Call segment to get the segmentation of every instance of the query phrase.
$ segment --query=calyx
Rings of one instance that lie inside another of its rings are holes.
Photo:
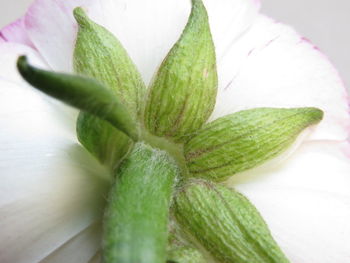
[[[74,55],[74,68],[76,75],[63,74],[38,69],[30,65],[24,57],[18,59],[19,74],[36,88],[81,110],[77,123],[77,135],[82,145],[102,163],[108,166],[115,179],[115,184],[110,193],[110,199],[104,221],[103,255],[106,263],[118,261],[128,263],[163,263],[166,259],[166,243],[169,208],[173,202],[172,211],[177,225],[191,244],[189,248],[176,250],[169,259],[178,258],[186,259],[180,254],[184,251],[198,262],[204,261],[195,247],[216,260],[235,263],[272,262],[289,262],[271,236],[265,223],[251,203],[240,194],[223,186],[218,186],[214,182],[226,180],[229,176],[255,167],[285,151],[304,129],[321,121],[323,114],[321,110],[314,108],[260,108],[238,112],[207,123],[215,105],[218,82],[217,76],[215,48],[211,35],[207,12],[201,0],[192,0],[192,11],[184,31],[162,63],[148,92],[136,67],[119,41],[106,29],[90,20],[81,8],[76,8],[73,13],[79,25]],[[152,244],[144,246],[136,241],[137,237]],[[233,233],[227,233],[222,229],[228,229]],[[123,223],[131,225],[124,228]],[[127,206],[130,201],[133,207]],[[138,191],[142,192],[138,198]]]

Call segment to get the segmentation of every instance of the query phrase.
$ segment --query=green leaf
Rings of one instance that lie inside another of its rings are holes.
[[[171,50],[163,62],[151,86],[147,101],[145,112],[145,125],[148,130],[155,135],[163,137],[171,137],[178,141],[183,136],[198,129],[205,123],[212,112],[215,105],[217,90],[217,76],[215,50],[209,26],[207,13],[201,0],[193,0],[193,5],[191,15],[182,35],[178,41]]]
[[[202,180],[194,179],[184,186],[175,197],[174,208],[175,217],[188,239],[192,240],[200,247],[204,248],[211,256],[215,262],[226,263],[285,263],[289,262],[274,240],[269,231],[268,227],[255,207],[241,194],[231,189]]]
[[[270,108],[256,108],[258,109],[247,110],[226,116],[206,125],[200,130],[194,134],[192,138],[187,141],[184,146],[185,157],[190,174],[195,177],[200,177],[218,181],[223,180],[227,177],[239,172],[249,169],[261,164],[285,151],[295,140],[302,130],[310,126],[319,122],[323,116],[323,112],[315,108],[296,108],[292,109]]]
[[[139,118],[142,101],[145,91],[145,86],[138,71],[125,50],[117,39],[106,29],[90,20],[81,8],[75,8],[74,14],[79,26],[74,55],[74,69],[77,73],[95,78],[105,84],[108,89],[116,96],[121,99],[121,102],[127,107],[133,118]],[[101,161],[113,169],[117,166],[128,151],[132,145],[131,140],[106,122],[86,113],[80,113],[77,124],[77,130],[78,138],[82,145]]]
[[[117,175],[117,180],[113,188],[110,193],[108,205],[105,215],[104,226],[103,249],[103,257],[105,263],[123,262],[124,263],[164,263],[166,260],[166,249],[168,237],[168,221],[170,204],[174,187],[178,173],[178,169],[176,165],[166,152],[154,149],[142,143],[137,143],[132,151],[121,165]]]
[[[138,128],[123,104],[121,104],[117,97],[113,96],[112,92],[107,89],[100,83],[92,79],[80,76],[59,73],[38,69],[28,64],[26,57],[23,56],[18,59],[17,66],[22,77],[34,87],[47,94],[81,110],[85,111],[107,121],[117,129],[123,132],[134,140],[138,140]]]
[[[94,78],[100,81],[116,95],[127,108],[133,117],[139,116],[143,98],[144,98],[145,88],[142,78],[136,67],[119,41],[107,30],[103,27],[95,23],[87,17],[82,8],[77,7],[74,11],[74,15],[79,25],[79,28],[74,53],[74,68],[75,72]]]

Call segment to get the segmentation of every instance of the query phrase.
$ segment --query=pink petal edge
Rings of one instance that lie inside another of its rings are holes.
[[[319,53],[333,68],[335,72],[335,73],[338,77],[339,81],[341,85],[344,89],[344,96],[346,100],[348,103],[348,113],[350,117],[350,98],[349,87],[347,87],[344,81],[337,68],[329,56],[324,53],[323,52],[319,47],[315,45],[312,41],[305,37],[301,37],[301,42],[305,42],[309,43],[309,45],[313,46],[314,49],[319,52]],[[350,159],[350,121],[347,123],[343,125],[345,126],[348,131],[348,136],[346,146],[348,147],[343,147],[347,149],[346,150],[347,155]]]
[[[24,17],[22,17],[9,24],[0,30],[0,41],[3,42],[11,42],[16,43],[23,44],[30,47],[35,48],[33,44],[30,40],[25,29],[24,24]]]
[[[350,96],[349,87],[347,87],[341,75],[337,69],[337,68],[329,56],[324,53],[323,53],[322,49],[321,49],[316,45],[309,39],[305,37],[301,37],[300,39],[300,43],[305,43],[305,42],[312,46],[313,46],[314,50],[318,51],[321,56],[330,64],[331,64],[334,69],[335,73],[338,77],[339,81],[343,87],[345,91],[344,95],[346,99],[348,102],[348,112],[350,117]],[[347,126],[348,126],[349,134],[348,142],[350,143],[350,123],[348,123]]]
[[[98,17],[103,20],[103,16],[99,11],[100,1],[92,0],[72,0],[68,1],[56,0],[35,0],[30,6],[27,11],[24,18],[24,26],[28,35],[28,36],[42,57],[53,70],[71,73],[73,70],[72,60],[78,26],[73,16],[73,9],[78,6],[83,7],[94,21]]]

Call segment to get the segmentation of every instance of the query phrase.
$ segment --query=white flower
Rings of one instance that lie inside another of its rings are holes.
[[[36,0],[23,18],[4,28],[0,34],[0,263],[65,262],[69,263],[99,262],[100,222],[104,201],[109,185],[109,175],[78,143],[75,137],[75,123],[76,111],[35,91],[20,78],[15,68],[15,61],[19,55],[26,54],[32,63],[44,68],[68,72],[72,71],[72,57],[77,28],[72,15],[73,7],[83,6],[93,20],[107,27],[122,43],[139,69],[145,81],[149,82],[158,65],[182,32],[188,17],[191,5],[189,0]],[[274,165],[265,165],[236,176],[230,181],[255,204],[267,222],[274,237],[291,261],[297,263],[348,263],[350,259],[350,150],[348,139],[350,128],[349,102],[347,93],[336,71],[320,51],[290,28],[258,13],[260,4],[258,0],[205,0],[218,57],[219,91],[216,107],[212,119],[243,109],[265,106],[270,107],[318,107],[325,112],[324,120],[305,137],[300,147],[290,157]]]

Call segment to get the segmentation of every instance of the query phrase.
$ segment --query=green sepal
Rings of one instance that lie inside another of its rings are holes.
[[[29,65],[25,56],[21,56],[17,62],[18,69],[23,78],[34,87],[43,92],[72,106],[96,116],[103,120],[107,121],[117,129],[121,131],[136,141],[139,135],[138,127],[126,108],[111,91],[95,80],[86,77],[74,75],[53,72],[39,69]]]
[[[206,257],[202,252],[181,236],[181,229],[172,221],[170,225],[170,229],[169,242],[167,252],[167,259],[166,263],[207,263],[208,261]]]
[[[103,250],[104,263],[124,262],[122,263],[164,263],[166,260],[166,250],[168,238],[168,223],[170,203],[179,170],[173,160],[166,152],[155,149],[142,143],[136,143],[134,148],[121,165],[117,174],[116,182],[110,193],[104,221]]]
[[[74,11],[74,15],[78,23],[79,28],[74,53],[74,70],[79,74],[85,75],[96,79],[100,81],[117,96],[128,109],[134,119],[138,119],[140,114],[141,105],[145,90],[145,86],[138,71],[119,41],[107,30],[103,27],[95,23],[88,18],[82,8],[77,7]],[[79,141],[95,156],[99,159],[101,163],[107,164],[110,168],[115,168],[120,162],[132,145],[131,140],[104,121],[85,113],[81,113],[77,123],[77,133]]]
[[[145,118],[144,122],[146,127],[152,134],[163,137],[171,137],[178,141],[185,135],[198,129],[205,123],[212,112],[215,105],[217,90],[217,78],[215,48],[213,42],[209,26],[207,12],[201,0],[193,0],[192,11],[187,24],[179,40],[173,47],[163,62],[151,86],[148,96],[145,112]]]
[[[198,249],[188,246],[178,246],[168,250],[167,263],[206,263],[208,262],[204,256]]]
[[[227,263],[285,263],[289,262],[272,237],[268,227],[259,213],[249,200],[239,193],[231,189],[220,185],[216,185],[207,181],[196,179],[191,179],[177,194],[173,205],[175,218],[188,239],[197,244],[200,248],[205,249],[216,262]]]
[[[241,172],[261,164],[285,151],[295,140],[300,133],[306,128],[319,122],[323,116],[323,112],[315,108],[295,108],[291,109],[275,108],[256,108],[235,113],[218,119],[206,125],[200,130],[195,133],[192,138],[187,141],[184,146],[184,151],[188,169],[190,174],[194,177],[200,177],[218,181],[223,180],[236,173]]]
[[[76,127],[78,139],[84,147],[102,163],[109,167],[112,171],[117,168],[120,163],[126,155],[130,150],[133,145],[133,143],[131,139],[123,133],[116,129],[111,125],[107,122],[100,119],[92,115],[88,114],[84,112],[80,112],[77,121]]]
[[[130,113],[133,117],[139,116],[142,102],[144,95],[146,89],[141,76],[136,67],[123,47],[116,37],[103,27],[95,23],[89,19],[82,8],[79,7],[74,9],[74,16],[78,23],[79,28],[74,51],[73,63],[75,72],[97,79],[113,92],[127,108]]]

